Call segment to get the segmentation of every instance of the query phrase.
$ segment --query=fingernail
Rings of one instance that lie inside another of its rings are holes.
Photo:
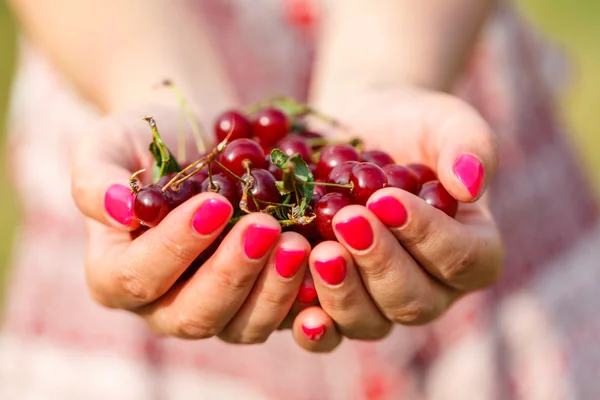
[[[313,279],[311,273],[307,269],[297,297],[299,302],[306,304],[313,303],[317,298],[317,293],[315,288]]]
[[[476,198],[479,193],[483,182],[484,172],[483,166],[479,160],[473,156],[468,154],[465,154],[458,158],[454,165],[453,170],[455,174],[467,189],[471,195]]]
[[[243,243],[243,248],[246,255],[251,259],[257,259],[263,257],[269,249],[277,237],[279,233],[278,229],[262,226],[257,224],[249,225],[246,230]]]
[[[200,206],[195,213],[192,219],[192,228],[198,233],[202,235],[207,235],[212,233],[227,221],[231,212],[232,208],[229,203],[216,199],[209,199],[200,205]]]
[[[279,248],[276,253],[274,263],[275,269],[280,276],[284,278],[290,278],[294,276],[300,267],[304,259],[306,254],[305,250],[295,250],[289,249]]]
[[[360,251],[368,249],[373,244],[373,231],[368,221],[363,216],[357,216],[338,223],[335,226],[337,231],[348,245],[353,248]]]
[[[368,209],[373,212],[382,223],[390,227],[401,227],[407,222],[407,212],[405,207],[394,197],[388,196],[386,197],[382,197],[368,204]]]
[[[104,205],[107,212],[113,219],[123,225],[128,226],[131,224],[133,217],[133,203],[135,196],[129,187],[118,184],[114,184],[108,188],[105,194]]]
[[[334,259],[325,261],[315,261],[315,268],[324,282],[330,285],[335,286],[341,284],[345,278],[346,270],[345,262],[344,258],[340,256]]]
[[[320,325],[315,327],[308,327],[304,325],[302,325],[302,331],[305,336],[308,340],[314,341],[318,341],[324,334],[325,330],[325,326],[324,325]]]

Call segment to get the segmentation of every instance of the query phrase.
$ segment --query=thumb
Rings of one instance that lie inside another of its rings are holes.
[[[133,217],[133,194],[127,185],[132,172],[143,168],[139,150],[135,148],[128,134],[128,127],[117,118],[112,117],[101,120],[93,127],[91,132],[87,132],[75,146],[72,153],[71,176],[71,186],[72,196],[78,209],[87,217],[91,218],[105,225],[125,230],[135,230],[139,224]],[[146,177],[141,175],[142,180]]]
[[[498,141],[491,128],[477,112],[465,103],[452,97],[440,96],[437,100],[444,103],[432,108],[433,112],[427,114],[426,121],[426,129],[434,147],[432,155],[437,158],[436,167],[438,177],[445,189],[456,199],[463,202],[472,202],[480,198],[487,188],[496,172],[498,165]]]

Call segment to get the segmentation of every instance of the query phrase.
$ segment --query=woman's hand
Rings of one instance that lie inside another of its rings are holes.
[[[486,287],[497,280],[502,267],[502,248],[500,236],[483,195],[496,170],[498,162],[497,142],[489,127],[475,111],[459,100],[448,95],[411,90],[404,92],[393,92],[368,98],[348,114],[351,128],[363,138],[367,149],[385,149],[399,164],[422,163],[431,167],[450,194],[461,202],[454,220],[409,192],[394,188],[385,188],[372,195],[366,207],[355,205],[344,208],[334,217],[333,224],[338,243],[330,241],[317,245],[310,254],[310,267],[322,309],[315,307],[302,311],[294,322],[294,336],[301,346],[312,351],[329,351],[336,347],[343,337],[366,340],[380,339],[386,336],[394,324],[414,325],[427,323],[438,317],[465,293]],[[319,335],[310,334],[319,331]]]
[[[94,299],[104,306],[131,311],[141,316],[155,332],[164,335],[195,339],[217,336],[226,341],[236,343],[262,343],[282,322],[294,303],[305,272],[310,246],[301,235],[290,232],[281,234],[280,225],[273,217],[256,212],[241,219],[226,236],[217,250],[190,279],[181,284],[178,279],[198,255],[210,246],[224,230],[234,210],[225,198],[215,193],[198,194],[175,209],[158,225],[132,241],[131,232],[138,227],[132,216],[132,194],[126,185],[132,172],[145,168],[151,170],[152,159],[147,149],[151,131],[142,119],[148,109],[138,113],[129,113],[105,118],[84,135],[74,154],[72,184],[74,200],[86,219],[88,241],[86,267],[88,285]],[[176,111],[160,109],[153,114],[167,144],[172,145],[178,128],[178,115]]]

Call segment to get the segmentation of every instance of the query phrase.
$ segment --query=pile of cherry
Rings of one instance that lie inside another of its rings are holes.
[[[168,213],[196,194],[204,192],[216,192],[228,199],[236,210],[225,232],[245,214],[253,212],[269,213],[279,220],[284,230],[292,230],[303,234],[313,245],[324,240],[336,240],[331,221],[340,208],[353,204],[364,205],[375,191],[387,187],[400,188],[416,195],[453,218],[457,210],[457,203],[443,187],[432,170],[422,164],[397,165],[389,154],[379,150],[360,151],[360,142],[337,143],[329,141],[320,134],[307,130],[292,117],[277,108],[269,106],[247,115],[235,110],[226,111],[217,119],[214,129],[219,145],[193,162],[179,165],[165,145],[153,139],[157,171],[154,183],[140,188],[134,176],[131,183],[135,198],[133,208],[134,214],[145,230],[158,225]],[[198,262],[206,260],[218,246],[219,240],[199,257]]]

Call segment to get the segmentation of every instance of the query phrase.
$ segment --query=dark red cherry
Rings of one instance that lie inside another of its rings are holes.
[[[425,184],[424,184],[419,194],[419,197],[426,201],[430,205],[442,211],[451,217],[455,217],[459,203],[450,195],[439,181],[431,181]]]
[[[406,166],[416,177],[418,182],[422,185],[426,183],[437,179],[435,172],[430,168],[422,164],[410,164]]]
[[[403,166],[397,165],[386,165],[383,169],[388,179],[388,187],[393,187],[405,190],[414,194],[418,194],[420,190],[421,186],[414,174],[407,168]]]

